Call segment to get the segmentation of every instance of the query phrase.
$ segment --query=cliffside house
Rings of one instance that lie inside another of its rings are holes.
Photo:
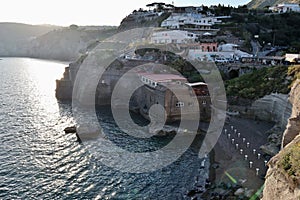
[[[299,4],[293,3],[281,3],[283,4],[279,4],[273,7],[270,7],[269,10],[271,10],[273,12],[280,13],[295,12],[300,12],[300,8]]]
[[[217,23],[221,23],[221,22],[218,18],[214,17],[204,17],[200,14],[196,13],[172,13],[172,15],[167,19],[162,22],[161,27],[167,28],[170,29],[179,29],[188,30],[207,31],[212,30],[212,26]]]
[[[196,83],[188,83],[187,79],[179,75],[169,74],[161,74],[143,73],[139,74],[140,79],[144,84],[140,91],[142,95],[140,95],[138,102],[140,108],[140,112],[144,117],[149,118],[148,113],[152,105],[156,104],[160,104],[165,108],[166,114],[166,121],[170,122],[175,121],[179,121],[182,115],[187,118],[199,113],[195,113],[195,106],[191,99],[196,97],[199,103],[200,118],[202,120],[206,120],[210,118],[211,104],[210,98],[207,86],[208,85],[202,82]],[[180,102],[172,91],[176,91],[179,96]]]
[[[178,30],[175,30],[171,31],[167,31],[155,32],[153,33],[151,38],[151,42],[155,44],[169,44],[173,43],[174,44],[193,43],[198,37],[198,35],[197,34],[186,31]]]

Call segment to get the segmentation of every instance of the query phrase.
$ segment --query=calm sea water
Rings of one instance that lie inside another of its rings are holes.
[[[208,163],[205,169],[200,169],[201,161],[197,156],[197,151],[189,150],[177,161],[169,166],[155,172],[144,174],[133,174],[120,172],[105,166],[92,155],[84,144],[78,144],[74,135],[68,135],[63,132],[64,128],[73,124],[71,109],[70,105],[58,103],[55,97],[55,80],[62,76],[66,64],[27,58],[3,58],[0,62],[0,164],[0,199],[189,199],[186,195],[187,191],[194,188],[196,176],[201,180],[205,180],[208,172]],[[169,139],[156,139],[134,143],[137,146],[132,146],[132,141],[128,140],[113,122],[111,114],[102,107],[99,118],[103,127],[110,139],[117,141],[133,151],[142,147],[146,150],[156,145],[160,146]]]

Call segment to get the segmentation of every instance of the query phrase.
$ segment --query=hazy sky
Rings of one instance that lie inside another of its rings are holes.
[[[119,25],[122,19],[136,9],[145,8],[145,5],[154,2],[163,2],[171,4],[174,1],[175,6],[192,5],[196,6],[199,5],[216,5],[220,3],[227,5],[229,4],[233,6],[243,5],[249,2],[251,0],[172,0],[81,0],[83,1],[77,0],[3,0],[1,3],[1,7],[0,18],[1,22],[16,22],[34,24],[50,24],[67,26],[71,24],[86,25]]]

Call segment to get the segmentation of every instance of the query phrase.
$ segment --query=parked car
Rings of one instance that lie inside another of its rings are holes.
[[[225,58],[215,58],[215,62],[218,63],[228,63],[229,61]]]

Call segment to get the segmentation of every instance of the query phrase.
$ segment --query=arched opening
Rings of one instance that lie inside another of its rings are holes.
[[[229,71],[229,72],[228,76],[229,74],[229,79],[233,79],[239,77],[239,70],[233,70]]]

